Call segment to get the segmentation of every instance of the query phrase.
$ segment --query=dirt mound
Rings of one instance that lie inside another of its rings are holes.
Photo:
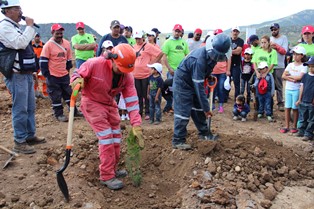
[[[147,121],[143,121],[144,134],[146,139],[146,147],[141,152],[141,169],[143,178],[142,183],[139,187],[134,187],[129,177],[123,179],[126,188],[118,191],[112,191],[101,185],[98,180],[98,141],[88,124],[83,118],[75,120],[73,135],[74,146],[70,164],[63,174],[68,185],[71,199],[69,203],[65,202],[56,180],[56,172],[64,163],[65,146],[67,131],[67,124],[58,122],[54,118],[51,113],[49,100],[38,99],[36,115],[38,135],[47,137],[47,144],[36,145],[37,154],[29,155],[22,155],[18,157],[4,170],[0,170],[0,208],[116,208],[135,209],[160,208],[164,209],[177,208],[268,208],[273,204],[272,208],[310,208],[314,201],[310,198],[314,193],[314,153],[312,148],[288,135],[277,135],[279,123],[270,124],[265,121],[254,122],[250,120],[246,123],[234,122],[228,113],[217,115],[213,118],[213,130],[221,135],[218,142],[199,141],[193,123],[188,126],[188,142],[195,148],[190,151],[172,150],[171,141],[173,130],[173,116],[164,116],[161,125],[149,125]],[[10,103],[9,96],[6,91],[0,91],[1,101],[0,111],[1,133],[0,144],[12,149],[12,135]],[[299,203],[293,202],[288,207],[287,202],[279,202],[290,196],[297,190],[299,195]],[[120,167],[125,169],[126,145],[122,143]],[[0,162],[2,166],[9,155],[0,151]],[[127,129],[123,131],[124,140],[128,134],[130,127],[129,122],[123,122]],[[231,111],[232,105],[228,103],[224,111]],[[277,115],[278,119],[282,119],[282,115]]]

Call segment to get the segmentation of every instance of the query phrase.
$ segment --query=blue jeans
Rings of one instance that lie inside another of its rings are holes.
[[[248,113],[243,111],[241,112],[236,111],[238,110],[233,110],[233,115],[236,116],[241,116],[242,118],[246,118]]]
[[[150,113],[150,120],[153,121],[154,121],[155,115],[156,112],[156,121],[161,121],[161,99],[162,99],[161,95],[159,95],[158,102],[155,102],[156,93],[152,93],[154,94],[150,94],[150,109],[149,107]]]
[[[224,81],[225,81],[227,76],[225,75],[227,74],[211,74],[217,78],[217,84],[214,90],[214,99],[217,95],[219,99],[219,104],[224,103],[226,94],[226,92],[224,88]]]
[[[299,121],[298,128],[300,134],[306,136],[310,137],[314,137],[313,133],[314,129],[314,105],[310,103],[300,103],[299,106],[299,113],[301,117],[299,117]]]
[[[266,112],[266,116],[272,116],[272,99],[271,92],[268,92],[262,95],[258,93],[258,91],[256,88],[258,103],[258,114],[264,114],[264,110]]]
[[[231,69],[231,74],[233,81],[235,89],[234,96],[234,101],[236,98],[240,93],[240,88],[241,72],[241,66],[233,66],[232,64]]]
[[[85,62],[86,62],[86,60],[78,59],[76,59],[76,68],[79,69],[81,65]]]
[[[10,79],[4,79],[7,87],[11,93],[12,97],[12,124],[14,132],[14,140],[19,143],[23,143],[26,139],[34,136],[36,131],[35,116],[35,98],[33,78],[33,74],[18,74],[14,73]]]
[[[240,94],[244,95],[245,90],[246,88],[246,95],[247,93],[246,102],[249,104],[250,103],[251,95],[250,87],[249,82],[249,80],[247,80],[241,79]]]
[[[190,115],[199,133],[197,134],[205,136],[209,134],[208,128],[207,126],[205,113],[202,109],[197,97],[194,93],[183,89],[176,88],[176,91],[173,92],[174,100],[174,132],[172,142],[173,146],[174,145],[186,143],[187,129],[187,124],[188,126]]]
[[[163,112],[168,112],[171,108],[172,110],[173,96],[171,95],[167,95],[167,96],[163,98],[166,100],[166,104],[163,110]]]

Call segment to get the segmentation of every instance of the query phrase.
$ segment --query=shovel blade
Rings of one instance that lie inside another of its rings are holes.
[[[14,155],[10,155],[12,156],[7,160],[2,168],[3,169],[5,169],[7,167],[14,157]]]
[[[58,172],[58,170],[56,174],[57,178],[57,182],[60,189],[67,202],[69,201],[69,193],[67,184],[63,176],[62,172]]]

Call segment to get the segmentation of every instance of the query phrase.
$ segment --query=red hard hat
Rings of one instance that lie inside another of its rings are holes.
[[[118,67],[119,70],[124,73],[129,73],[133,71],[134,69],[134,65],[136,58],[136,53],[132,46],[128,44],[124,44],[124,43],[118,45],[112,49],[112,53],[116,55],[117,55],[117,57],[113,59],[113,60]]]
[[[224,32],[223,31],[222,29],[217,29],[214,31],[214,35],[216,35]]]

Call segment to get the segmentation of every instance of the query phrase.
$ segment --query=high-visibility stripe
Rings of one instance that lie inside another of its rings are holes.
[[[109,129],[108,129],[101,131],[97,132],[96,135],[100,137],[102,137],[106,136],[113,133],[112,132],[112,131],[110,127]]]
[[[71,101],[69,100],[65,100],[66,103]]]
[[[133,97],[128,97],[124,98],[126,103],[135,102],[133,101],[138,101],[138,96],[131,96]]]
[[[192,110],[197,111],[203,111],[203,109],[198,109],[194,107],[192,107]]]
[[[35,63],[35,58],[31,58],[33,59],[23,59],[23,63],[26,64],[30,64]]]
[[[99,144],[102,145],[108,145],[116,143],[120,143],[119,144],[121,143],[121,138],[110,138],[112,139],[107,139],[99,140]]]
[[[198,83],[204,83],[204,79],[202,80],[200,80],[192,79],[193,82]]]
[[[184,120],[190,120],[188,119],[190,118],[186,117],[176,114],[174,114],[174,117],[180,118]]]
[[[53,107],[62,106],[62,103],[57,103],[59,104],[52,104]]]
[[[48,63],[49,60],[47,59],[48,60],[44,59],[40,59],[39,63],[40,62],[44,62]]]
[[[117,130],[112,130],[112,133],[115,134],[120,134],[121,133],[121,129],[115,129]]]
[[[127,107],[127,111],[130,112],[135,110],[139,110],[139,105],[138,104],[130,107]]]

